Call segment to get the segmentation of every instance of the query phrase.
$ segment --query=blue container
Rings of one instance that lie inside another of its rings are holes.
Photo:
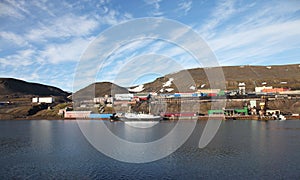
[[[182,95],[178,94],[174,94],[174,97],[180,97]]]
[[[109,117],[113,115],[111,114],[90,114],[89,118],[96,118],[94,119],[99,118],[111,118]]]

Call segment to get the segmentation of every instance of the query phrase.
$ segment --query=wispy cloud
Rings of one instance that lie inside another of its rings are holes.
[[[129,3],[125,1],[102,0],[98,1],[50,1],[2,0],[0,4],[0,72],[2,76],[11,76],[39,82],[48,83],[63,87],[71,88],[70,83],[63,83],[72,81],[77,62],[91,41],[96,38],[98,34],[110,27],[129,20],[135,17],[164,17],[177,20],[184,24],[192,25],[206,41],[219,59],[221,65],[258,64],[283,64],[287,62],[298,63],[299,59],[300,35],[299,31],[299,23],[300,1],[274,1],[218,0],[207,1],[177,0],[173,1],[153,0],[140,1]],[[108,61],[101,64],[106,80],[113,80],[118,72],[126,69],[126,64],[136,57],[140,57],[151,54],[155,54],[171,59],[186,69],[200,66],[186,50],[194,50],[200,46],[200,55],[205,47],[201,45],[199,41],[195,42],[195,39],[186,37],[188,30],[169,27],[157,30],[156,34],[163,34],[171,41],[176,42],[178,46],[160,39],[154,40],[143,39],[122,46],[118,39],[124,38],[124,42],[136,37],[123,37],[127,30],[134,33],[138,33],[140,27],[136,26],[126,29],[122,29],[115,35],[97,40],[101,44],[85,54],[84,58],[98,60],[104,57],[99,50],[115,50]],[[159,64],[162,59],[158,58],[153,60],[139,61],[139,65],[145,67],[150,71],[154,63]],[[86,62],[86,69],[92,69],[86,73],[91,76],[95,76],[100,67],[96,67]],[[145,29],[151,30],[156,29],[149,26]],[[137,69],[135,73],[144,73]],[[184,49],[179,45],[184,44]],[[108,42],[104,40],[110,38]],[[166,64],[164,68],[170,65]],[[96,77],[92,77],[94,81]]]
[[[49,8],[48,7],[47,3],[40,1],[33,1],[32,4],[33,5],[37,7],[43,11],[48,13],[50,16],[55,17],[56,17],[55,13]]]
[[[68,14],[60,18],[55,19],[53,22],[49,22],[48,24],[42,24],[37,28],[30,30],[28,34],[24,35],[28,40],[35,41],[44,41],[50,38],[67,38],[75,36],[86,36],[91,34],[91,32],[100,24],[94,19],[89,18],[86,16],[77,16],[72,14]]]
[[[263,60],[268,56],[276,54],[287,50],[296,48],[300,45],[299,41],[300,33],[298,30],[300,22],[299,20],[297,21],[291,21],[284,23],[280,23],[272,25],[254,29],[222,37],[216,39],[211,41],[211,46],[219,55],[221,61],[226,64],[234,64],[238,62],[242,57],[244,62],[247,58],[249,62],[253,63],[256,61],[251,61],[251,59],[259,59],[259,56]]]
[[[25,8],[26,3],[27,2],[23,1],[7,0],[6,2],[10,4],[10,5],[14,7],[14,9],[16,9],[25,14],[30,14],[29,10]]]
[[[60,45],[55,44],[51,44],[47,45],[44,49],[40,51],[39,56],[43,60],[48,63],[52,63],[56,64],[62,62],[71,61],[75,62],[79,60],[81,56],[84,51],[88,46],[92,39],[90,38],[85,39],[83,38],[76,38],[71,41],[66,43],[58,44]]]
[[[192,6],[192,1],[190,0],[188,1],[183,1],[178,4],[177,12],[178,11],[183,11],[185,15],[191,10]]]
[[[28,43],[25,38],[20,35],[19,35],[12,32],[2,31],[0,33],[0,39],[4,40],[2,41],[7,41],[7,42],[15,44],[21,46],[27,46],[28,44]],[[0,44],[2,44],[1,42]]]
[[[21,13],[23,12],[19,12],[19,10],[15,8],[10,4],[6,2],[0,2],[0,17],[3,16],[12,17],[20,19],[23,19],[25,16]]]
[[[62,2],[57,6],[58,2],[34,1],[0,1],[0,18],[5,19],[6,25],[2,20],[0,31],[0,53],[0,68],[2,76],[9,76],[19,78],[26,77],[26,79],[41,82],[50,82],[61,87],[70,88],[71,86],[61,82],[71,81],[75,69],[74,62],[78,61],[85,50],[97,34],[109,25],[114,25],[132,18],[131,14],[127,12],[121,12],[108,1],[96,1],[89,3],[76,2],[72,3]],[[39,71],[37,67],[43,67],[43,71]],[[13,24],[9,20],[19,22]],[[61,74],[65,75],[62,78]]]
[[[237,11],[234,6],[234,4],[235,0],[221,0],[217,5],[212,11],[210,17],[204,24],[199,31],[201,35],[202,35],[208,39],[214,36],[215,35],[214,30],[215,28],[219,26],[227,20],[237,12]]]
[[[269,3],[255,3],[245,4],[241,7],[238,2],[232,1],[221,1],[215,8],[209,19],[208,23],[200,28],[199,32],[208,42],[211,47],[218,57],[222,65],[234,65],[242,63],[251,64],[258,64],[270,61],[270,57],[285,51],[294,50],[295,48],[300,46],[299,32],[297,30],[300,26],[300,22],[296,19],[294,19],[293,13],[299,12],[300,8],[299,3],[294,4],[292,3],[274,2],[271,7]],[[231,21],[234,16],[235,21]],[[290,60],[285,59],[285,63]]]
[[[211,45],[213,46],[215,50],[225,50],[244,47],[248,45],[255,45],[259,48],[262,45],[272,45],[283,42],[288,39],[293,46],[299,43],[298,38],[300,34],[298,30],[300,22],[299,20],[295,21],[289,21],[289,22],[273,24],[271,25],[240,32],[217,38],[211,41]],[[289,46],[289,45],[281,47],[285,48]]]
[[[0,2],[0,16],[5,16],[12,17],[20,19],[22,19],[29,15],[30,15],[30,11],[26,8],[26,2],[24,1],[6,0],[2,2]]]
[[[25,49],[27,50],[22,50],[17,52],[17,53],[13,55],[9,55],[4,58],[1,58],[0,56],[0,62],[1,68],[5,68],[7,66],[15,66],[13,67],[26,66],[30,65],[34,62],[33,61],[35,55],[35,51],[31,49]]]
[[[145,3],[149,5],[151,6],[149,7],[152,7],[150,12],[149,13],[150,16],[159,17],[164,15],[165,14],[161,11],[160,6],[160,2],[163,0],[145,0]]]

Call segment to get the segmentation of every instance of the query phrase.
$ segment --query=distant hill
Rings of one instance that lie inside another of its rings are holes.
[[[122,87],[114,84],[110,82],[96,82],[98,83],[94,83],[78,91],[73,94],[73,99],[91,99],[94,97],[103,97],[106,95],[116,94],[121,93],[128,93],[128,92],[127,88]]]
[[[32,83],[12,78],[0,78],[0,96],[20,95],[28,95],[47,96],[60,96],[67,97],[70,93],[64,91],[56,87],[44,85],[36,83]]]
[[[198,68],[186,70],[171,74],[158,78],[154,81],[149,83],[144,84],[145,90],[142,92],[159,92],[163,87],[163,83],[167,82],[171,78],[175,79],[174,80],[170,87],[164,87],[164,89],[169,88],[173,88],[175,92],[181,91],[182,92],[187,92],[194,91],[189,88],[193,85],[195,85],[198,90],[205,84],[204,88],[210,88],[210,84],[208,80],[206,71],[218,71],[222,70],[224,75],[225,81],[225,85],[227,90],[233,90],[238,89],[238,84],[243,81],[246,85],[246,91],[254,91],[255,87],[266,85],[265,86],[281,87],[295,89],[300,89],[300,65],[287,65],[265,66],[252,66],[248,65],[244,66],[228,66],[213,68]],[[111,83],[103,82],[105,83],[100,82],[89,86],[88,88],[94,88],[96,91],[96,97],[106,94],[111,94],[110,91]],[[120,87],[116,85],[113,85],[114,89],[117,87],[119,93],[122,92],[129,92],[124,88]],[[194,80],[194,84],[189,81],[187,80],[189,76]],[[214,76],[213,72],[210,76]]]
[[[238,84],[243,81],[246,85],[246,91],[254,91],[255,87],[266,85],[265,86],[281,87],[295,89],[300,89],[300,65],[287,65],[265,66],[253,66],[247,65],[245,66],[227,66],[215,68],[198,68],[180,71],[180,72],[169,74],[163,77],[158,78],[154,81],[149,83],[144,84],[144,92],[159,92],[163,87],[163,83],[167,82],[171,78],[175,79],[174,80],[170,87],[164,87],[164,89],[169,88],[173,88],[175,92],[181,91],[182,92],[187,92],[194,91],[189,88],[194,84],[187,80],[186,76],[191,76],[195,83],[196,88],[200,90],[202,85],[204,86],[201,88],[210,88],[210,84],[205,71],[218,71],[222,70],[224,74],[225,80],[225,85],[227,90],[233,90],[238,89]],[[106,94],[111,95],[111,87],[116,90],[117,93],[128,93],[127,89],[107,82],[97,82],[77,92],[84,96],[83,90],[86,92],[91,92],[94,88],[96,91],[96,97],[105,95]]]
[[[221,68],[225,77],[225,81],[226,89],[229,90],[237,89],[240,82],[245,82],[247,91],[253,91],[256,86],[262,86],[262,83],[266,83],[266,86],[281,87],[296,89],[300,89],[300,66],[298,65],[263,66],[250,66],[227,66],[215,69],[215,70],[219,71]],[[167,82],[172,77],[174,80],[170,87],[164,87],[164,89],[169,88],[174,88],[174,92],[178,92],[178,87],[181,92],[193,91],[189,88],[193,84],[186,80],[187,75],[192,77],[195,83],[196,88],[200,89],[202,85],[206,85],[202,88],[209,88],[210,85],[204,68],[195,68],[174,73],[158,78],[152,82],[144,84],[145,90],[142,92],[152,92],[154,91],[159,92],[163,87],[163,83]],[[15,95],[27,95],[50,96],[62,96],[67,97],[69,93],[55,87],[35,83],[31,83],[11,78],[0,78],[0,96]],[[119,93],[128,93],[128,89],[109,82],[96,82],[80,90],[73,94],[74,97],[79,97],[82,99],[90,99],[91,97],[101,97],[105,95],[109,95]],[[209,68],[210,70],[215,68]],[[94,96],[93,92],[95,92],[95,96]]]
[[[238,84],[243,81],[246,85],[246,91],[254,91],[255,87],[266,85],[265,86],[281,87],[295,89],[300,89],[300,65],[261,66],[246,66],[228,66],[216,68],[209,68],[210,71],[214,69],[217,71],[222,70],[224,74],[225,80],[225,85],[227,90],[231,90],[238,89]],[[145,84],[145,92],[155,91],[159,91],[162,87],[163,83],[169,80],[169,78],[174,78],[174,83],[169,87],[175,89],[174,92],[177,92],[175,84],[184,84],[179,88],[183,91],[188,92],[191,85],[186,82],[186,75],[187,71],[191,75],[195,82],[196,88],[200,89],[202,85],[206,85],[202,88],[209,88],[210,86],[206,73],[204,68],[196,68],[194,69],[190,69],[186,71],[182,71],[175,73],[166,75],[166,76],[159,78],[154,81],[150,83]]]

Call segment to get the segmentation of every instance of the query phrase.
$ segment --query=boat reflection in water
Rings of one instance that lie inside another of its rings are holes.
[[[129,125],[136,128],[150,128],[159,123],[159,121],[125,121],[125,124]]]

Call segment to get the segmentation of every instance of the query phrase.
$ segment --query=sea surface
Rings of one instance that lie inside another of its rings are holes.
[[[280,121],[223,121],[216,135],[210,143],[203,149],[198,148],[198,143],[206,121],[198,121],[196,126],[190,138],[177,151],[162,159],[152,162],[135,164],[118,161],[107,156],[96,150],[85,138],[75,120],[19,120],[0,121],[0,179],[144,179],[251,179],[300,179],[300,120]],[[159,123],[152,130],[148,128],[128,131],[124,122],[105,122],[108,128],[113,130],[115,134],[130,141],[141,142],[148,142],[156,140],[163,136],[175,126],[176,121]],[[135,136],[135,133],[140,133],[145,130],[145,136]],[[98,123],[93,120],[86,123]]]

